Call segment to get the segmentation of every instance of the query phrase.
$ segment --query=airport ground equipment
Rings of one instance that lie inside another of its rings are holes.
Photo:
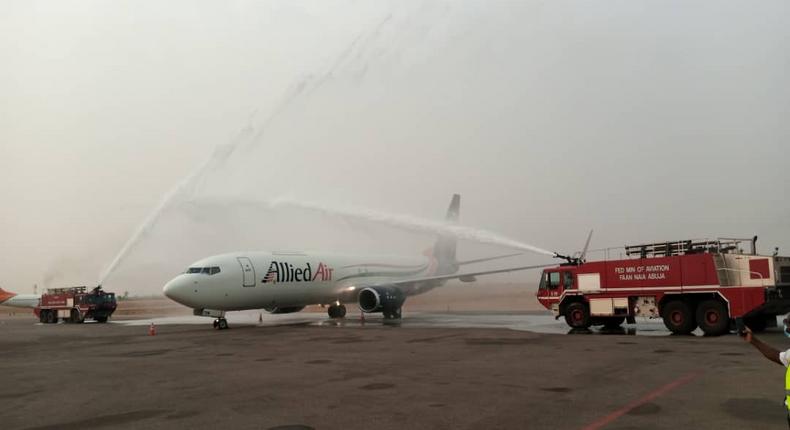
[[[117,305],[114,293],[102,291],[101,285],[90,290],[84,286],[78,287],[49,289],[41,298],[39,306],[34,309],[34,313],[38,316],[42,323],[56,323],[60,320],[76,323],[81,323],[90,318],[101,323],[106,322],[116,309]]]
[[[750,239],[689,240],[646,244],[598,250],[605,253],[605,259],[586,262],[582,252],[582,258],[566,258],[568,262],[555,267],[544,269],[537,294],[538,301],[558,318],[563,317],[569,326],[576,329],[585,329],[591,326],[619,327],[625,320],[633,324],[635,317],[661,318],[668,329],[676,334],[689,334],[698,327],[707,335],[722,335],[734,329],[736,319],[742,318],[744,323],[756,332],[776,324],[776,316],[790,311],[790,257],[758,255],[755,237]],[[618,255],[617,259],[608,259],[613,254]]]

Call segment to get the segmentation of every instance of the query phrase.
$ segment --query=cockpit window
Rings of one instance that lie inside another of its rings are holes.
[[[200,274],[213,275],[221,272],[220,268],[216,266],[211,267],[194,267],[188,268],[185,273],[192,274]]]

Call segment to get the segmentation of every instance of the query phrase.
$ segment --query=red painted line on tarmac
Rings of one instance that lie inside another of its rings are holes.
[[[582,430],[597,430],[606,426],[632,410],[657,398],[665,394],[670,391],[688,383],[700,375],[702,372],[696,371],[685,375],[673,381],[654,390],[641,398],[634,401],[582,428]]]

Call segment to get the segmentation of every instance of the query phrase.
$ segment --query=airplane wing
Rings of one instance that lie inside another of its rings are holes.
[[[451,275],[442,275],[418,278],[390,281],[382,284],[368,285],[369,286],[404,286],[422,282],[447,280],[465,278],[472,278],[477,276],[518,271],[536,269],[557,266],[556,262],[551,264],[524,266],[475,272],[450,274]]]
[[[458,266],[477,263],[490,261],[507,258],[522,255],[525,253],[512,253],[498,256],[483,258],[463,261],[455,262]]]

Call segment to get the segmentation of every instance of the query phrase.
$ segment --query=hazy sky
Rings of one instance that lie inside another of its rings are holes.
[[[593,247],[698,237],[760,235],[764,253],[778,246],[790,255],[790,177],[787,170],[790,145],[790,8],[789,2],[663,1],[350,1],[0,1],[0,286],[26,292],[34,285],[91,284],[164,195],[222,145],[240,140],[239,149],[220,161],[164,213],[106,283],[115,290],[153,292],[193,260],[226,250],[275,248],[396,253],[419,252],[432,238],[295,210],[269,209],[243,201],[289,197],[328,205],[359,206],[432,218],[440,218],[453,192],[462,193],[462,221],[549,249],[575,251],[591,227],[596,230]],[[476,256],[500,250],[463,243],[461,252]],[[534,274],[509,275],[511,280],[534,278]]]

